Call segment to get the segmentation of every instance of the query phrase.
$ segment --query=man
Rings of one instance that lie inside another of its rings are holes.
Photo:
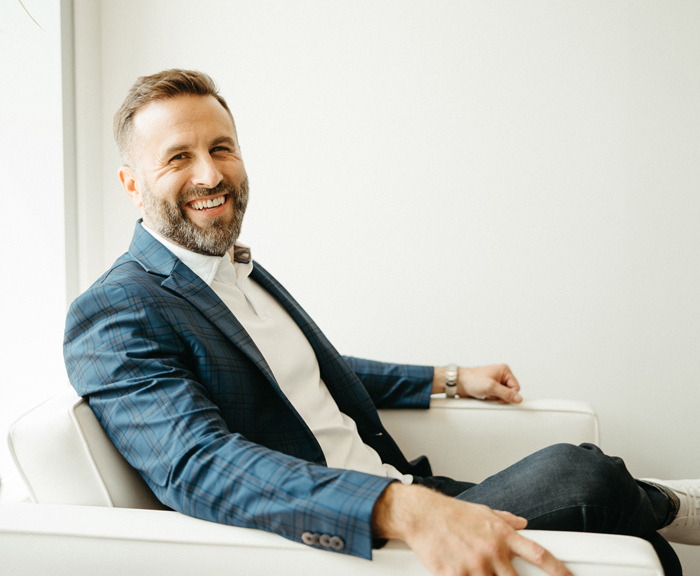
[[[382,538],[403,538],[434,574],[512,575],[511,558],[518,555],[554,576],[566,576],[569,571],[545,549],[515,532],[525,527],[614,532],[646,537],[657,547],[669,573],[681,573],[676,557],[657,530],[672,524],[664,533],[687,542],[700,543],[695,517],[697,486],[632,480],[621,460],[604,456],[595,446],[555,446],[539,452],[478,485],[432,476],[425,457],[409,463],[379,421],[376,407],[428,407],[430,392],[455,391],[460,395],[520,403],[519,384],[506,365],[475,368],[400,366],[340,356],[304,311],[266,270],[251,260],[249,248],[236,243],[248,199],[248,183],[231,111],[208,76],[192,71],[170,70],[137,80],[115,118],[115,135],[124,163],[118,173],[124,189],[142,213],[129,252],[71,306],[66,326],[65,355],[71,382],[81,396],[86,396],[109,437],[165,504],[184,513],[214,521],[267,530],[316,547],[370,558],[372,545]]]

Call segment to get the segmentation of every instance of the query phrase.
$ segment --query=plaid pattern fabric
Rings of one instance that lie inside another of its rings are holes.
[[[327,468],[318,442],[279,388],[263,356],[231,312],[206,284],[138,224],[130,250],[69,308],[63,352],[70,380],[80,396],[85,396],[109,437],[163,503],[180,512],[215,522],[267,530],[299,542],[304,532],[338,536],[346,543],[342,552],[370,559],[372,543],[370,527],[373,504],[391,480],[354,471]],[[383,460],[405,473],[429,475],[429,466],[425,458],[409,463],[379,421],[375,406],[428,408],[432,371],[430,367],[400,366],[352,358],[342,358],[300,306],[263,268],[256,263],[251,277],[276,297],[304,332],[318,357],[322,377],[341,410],[356,421],[362,440],[375,449]]]

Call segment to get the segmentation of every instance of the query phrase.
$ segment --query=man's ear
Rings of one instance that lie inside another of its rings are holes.
[[[129,166],[121,166],[118,172],[119,178],[126,193],[129,196],[136,207],[141,208],[143,204],[141,194],[141,185],[134,171]]]

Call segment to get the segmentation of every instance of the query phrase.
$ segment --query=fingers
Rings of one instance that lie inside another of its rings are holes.
[[[503,364],[503,369],[501,377],[501,382],[508,387],[516,391],[516,392],[520,390],[520,386],[519,383],[508,366]]]
[[[492,511],[499,516],[509,524],[513,528],[516,530],[520,530],[525,529],[527,525],[527,521],[525,518],[518,516],[506,511],[496,510]]]
[[[502,374],[501,381],[508,389],[514,391],[513,402],[518,402],[522,401],[522,397],[518,394],[520,390],[520,385],[516,378],[510,369],[507,365],[503,365],[503,370]]]
[[[398,486],[393,492],[393,497],[399,495],[399,499],[391,499],[383,505],[390,505],[392,512],[389,516],[400,527],[391,535],[406,541],[430,572],[437,575],[456,574],[474,576],[518,576],[512,565],[513,557],[518,556],[542,569],[550,576],[572,576],[566,568],[543,547],[516,532],[527,524],[525,519],[504,511],[496,511],[482,505],[455,500],[421,487]],[[405,519],[401,507],[404,498],[408,498],[410,518]]]
[[[508,403],[518,403],[522,402],[522,397],[519,393],[519,388],[512,388],[508,386],[494,381],[491,387],[488,399],[499,400]]]
[[[480,399],[495,400],[505,403],[520,403],[523,399],[519,393],[520,385],[508,366],[504,364],[498,364],[473,368],[460,368],[458,379],[458,387],[457,391],[460,396],[469,396]]]
[[[571,572],[557,559],[548,551],[544,547],[516,533],[510,539],[509,544],[512,551],[518,556],[543,570],[551,576],[573,576]]]
[[[504,364],[498,366],[500,373],[498,378],[499,382],[494,388],[495,399],[500,400],[506,403],[518,403],[522,402],[522,397],[519,393],[520,389],[519,383],[508,366]]]

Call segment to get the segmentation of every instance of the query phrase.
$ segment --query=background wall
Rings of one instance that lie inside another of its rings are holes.
[[[251,202],[241,238],[307,309],[343,353],[403,362],[480,364],[507,361],[530,397],[559,397],[590,401],[599,410],[607,451],[625,456],[632,473],[642,476],[698,477],[700,469],[692,444],[700,395],[700,267],[699,184],[700,122],[700,4],[692,1],[430,1],[164,1],[104,0],[99,3],[100,118],[94,138],[81,144],[102,154],[102,178],[89,185],[103,205],[88,237],[103,248],[91,276],[96,276],[127,247],[137,215],[114,176],[119,161],[109,128],[112,116],[135,77],[173,66],[205,70],[218,81],[234,112],[251,182]],[[695,555],[695,573],[700,574],[700,556]]]
[[[136,76],[174,66],[205,70],[218,81],[235,114],[251,183],[251,199],[242,238],[301,302],[343,353],[401,362],[479,364],[508,361],[528,396],[589,400],[600,413],[606,451],[624,456],[633,475],[696,478],[700,473],[693,442],[700,387],[699,215],[700,89],[700,4],[690,0],[490,1],[299,1],[75,0],[77,180],[80,285],[84,289],[127,247],[137,215],[115,179],[118,159],[111,135],[111,118]],[[700,554],[680,546],[687,574],[700,574]]]
[[[65,183],[70,181],[70,154],[64,154],[64,119],[63,74],[70,72],[69,56],[62,52],[61,3],[57,1],[25,1],[35,23],[18,2],[0,1],[0,147],[0,167],[3,191],[3,214],[0,232],[2,283],[0,294],[0,346],[3,361],[0,382],[0,472],[6,488],[14,470],[4,439],[10,424],[20,415],[68,383],[64,368],[61,348],[67,297],[67,274],[66,243],[71,241],[72,234],[66,234],[66,220],[71,218],[64,208]]]

